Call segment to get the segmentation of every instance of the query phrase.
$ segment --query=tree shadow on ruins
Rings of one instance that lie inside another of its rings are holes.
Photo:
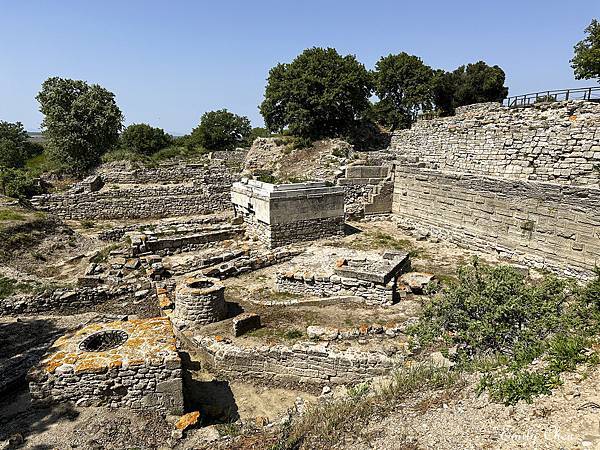
[[[347,223],[345,223],[344,226],[344,234],[347,236],[356,234],[362,232],[362,230]]]
[[[58,327],[54,321],[41,319],[18,319],[0,323],[0,366],[4,371],[0,376],[6,383],[0,394],[0,443],[13,438],[17,444],[22,437],[27,445],[27,438],[48,429],[53,425],[64,420],[74,420],[79,414],[70,406],[64,405],[47,408],[36,408],[32,406],[25,377],[28,370],[40,361],[50,344],[67,330]],[[40,445],[27,447],[39,450],[51,449],[51,446]]]
[[[192,371],[200,370],[201,366],[199,362],[191,359],[189,353],[181,353],[183,372],[183,382],[185,409],[187,411],[200,411],[204,424],[226,423],[233,422],[239,419],[238,407],[228,381],[218,380],[205,381],[194,379]]]

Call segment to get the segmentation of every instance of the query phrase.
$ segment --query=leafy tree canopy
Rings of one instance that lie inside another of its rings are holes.
[[[597,78],[600,83],[600,23],[594,18],[589,26],[585,29],[586,37],[575,45],[574,50],[574,56],[571,61],[571,65],[574,70],[576,79],[590,79]]]
[[[154,127],[144,123],[140,124],[133,124],[125,128],[121,136],[121,146],[125,149],[141,154],[147,155],[151,155],[160,150],[170,145],[172,141],[172,137],[166,133],[163,129]]]
[[[505,78],[505,73],[498,65],[490,66],[481,60],[475,63],[461,66],[453,72],[452,76],[454,80],[454,107],[484,102],[500,102],[508,95],[508,88],[504,86]]]
[[[220,110],[207,112],[202,115],[199,125],[192,132],[188,139],[188,143],[194,145],[198,145],[209,150],[232,150],[239,146],[246,145],[252,129],[249,119],[247,117],[234,114],[224,109]]]
[[[29,155],[29,148],[28,135],[23,126],[20,122],[12,123],[4,121],[0,121],[0,166],[9,167],[22,167]]]
[[[342,56],[333,48],[314,48],[307,49],[288,64],[278,64],[269,71],[264,100],[260,106],[260,111],[265,120],[267,128],[274,132],[281,132],[286,129],[293,135],[313,139],[337,136],[346,133],[370,106],[369,98],[371,94],[372,86],[371,78],[364,66],[353,55]]]
[[[48,139],[48,149],[50,157],[67,168],[74,171],[83,171],[92,167],[99,162],[102,155],[117,143],[122,126],[123,116],[115,101],[114,94],[96,84],[91,85],[83,81],[51,77],[44,82],[41,90],[36,98],[40,104],[40,111],[45,115],[42,123],[45,135]]]
[[[434,71],[422,61],[419,57],[402,52],[398,54],[391,54],[382,58],[377,62],[373,76],[375,83],[375,92],[381,101],[379,108],[380,112],[388,111],[383,115],[385,123],[392,128],[404,127],[414,121],[418,113],[432,108],[432,98],[431,85]]]

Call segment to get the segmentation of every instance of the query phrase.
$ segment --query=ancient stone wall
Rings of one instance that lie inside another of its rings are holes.
[[[523,108],[508,108],[496,103],[487,103],[458,108],[456,115],[452,117],[418,121],[411,129],[398,131],[392,135],[391,149],[399,160],[446,172],[468,173],[514,179],[561,182],[567,184],[598,185],[600,177],[600,104],[586,101],[543,102]]]
[[[53,213],[64,219],[114,219],[129,218],[133,219],[159,217],[209,214],[230,209],[229,189],[238,176],[225,166],[218,164],[214,165],[190,164],[152,168],[140,168],[129,171],[100,169],[100,176],[106,185],[99,191],[83,191],[78,187],[64,193],[38,196],[32,200],[33,205],[39,209]]]
[[[351,349],[343,351],[321,345],[299,343],[292,346],[277,345],[252,347],[245,347],[223,342],[218,342],[212,338],[193,338],[197,346],[203,350],[210,366],[217,374],[233,379],[251,379],[277,383],[300,383],[314,385],[356,383],[387,374],[402,362],[403,356],[398,354],[391,356],[381,353],[356,351]]]
[[[562,184],[493,178],[470,174],[445,173],[427,168],[407,167],[403,164],[397,164],[396,171],[393,210],[399,220],[421,227],[426,227],[442,237],[463,245],[515,259],[527,264],[571,275],[588,274],[593,267],[600,264],[600,188],[576,186]]]

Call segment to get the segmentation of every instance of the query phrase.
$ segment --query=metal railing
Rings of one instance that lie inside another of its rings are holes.
[[[580,88],[561,90],[551,90],[509,97],[508,97],[501,103],[508,107],[521,107],[540,102],[546,102],[570,100],[587,100],[600,102],[600,86],[595,87]]]

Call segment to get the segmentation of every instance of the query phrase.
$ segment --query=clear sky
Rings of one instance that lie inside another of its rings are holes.
[[[202,113],[209,110],[224,108],[249,117],[255,126],[263,124],[257,106],[262,100],[268,70],[278,62],[289,62],[305,48],[315,46],[334,47],[342,54],[353,54],[370,69],[382,55],[404,51],[420,56],[429,66],[451,70],[462,64],[480,60],[499,65],[506,71],[510,95],[542,90],[597,85],[593,80],[575,81],[569,64],[574,44],[582,38],[584,29],[594,17],[600,18],[600,0],[431,0],[427,1],[343,0],[248,0],[172,1],[106,0],[0,0],[0,120],[21,121],[29,131],[38,130],[42,118],[34,98],[44,80],[51,76],[69,77],[99,84],[114,92],[128,124],[145,122],[176,134],[187,133],[197,124]]]

